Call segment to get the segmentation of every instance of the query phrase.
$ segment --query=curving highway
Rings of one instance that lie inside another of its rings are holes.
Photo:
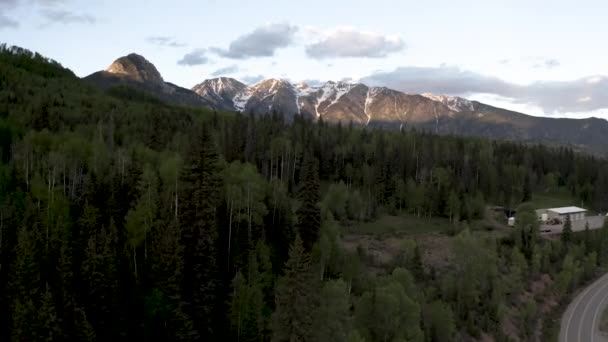
[[[561,320],[561,324],[559,342],[608,342],[608,336],[603,336],[599,331],[599,326],[602,313],[608,304],[608,273],[597,280],[581,292],[568,307]]]

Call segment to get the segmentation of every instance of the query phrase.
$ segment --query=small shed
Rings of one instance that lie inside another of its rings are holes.
[[[508,220],[508,226],[512,227],[515,226],[515,217],[509,217]]]

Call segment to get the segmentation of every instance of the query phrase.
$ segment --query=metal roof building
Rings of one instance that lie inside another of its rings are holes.
[[[587,210],[586,209],[574,206],[570,206],[568,207],[564,207],[544,209],[537,210],[537,213],[541,221],[546,221],[552,219],[559,219],[564,222],[568,216],[572,222],[585,220]]]
[[[576,213],[587,212],[587,210],[583,208],[572,206],[568,206],[570,207],[551,208],[546,210],[554,212],[560,215]]]

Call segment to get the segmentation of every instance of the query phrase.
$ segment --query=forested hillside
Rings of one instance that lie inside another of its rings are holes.
[[[0,341],[126,341],[147,339],[180,341],[404,341],[535,340],[545,330],[550,341],[551,328],[541,319],[549,314],[545,301],[559,301],[608,263],[608,229],[549,240],[540,237],[533,208],[527,203],[537,193],[565,190],[582,206],[605,212],[608,208],[608,161],[567,150],[470,138],[356,128],[297,119],[287,125],[280,113],[252,116],[167,105],[147,95],[122,87],[103,92],[86,84],[58,64],[26,51],[1,48],[0,57]],[[425,249],[409,242],[398,260],[383,267],[371,267],[364,247],[352,252],[342,241],[348,227],[363,222],[373,223],[383,214],[406,214],[420,219],[445,218],[453,228],[441,233],[450,237],[451,262],[440,270],[420,260]],[[493,204],[518,209],[520,219],[512,231],[491,235],[469,229]],[[534,285],[540,282],[546,285],[540,293]]]

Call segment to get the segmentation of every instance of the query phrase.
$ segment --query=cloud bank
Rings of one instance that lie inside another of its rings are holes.
[[[370,85],[383,86],[410,93],[431,93],[461,96],[468,96],[481,93],[497,95],[509,99],[515,103],[527,104],[540,107],[548,115],[567,112],[589,112],[608,107],[608,80],[607,76],[592,76],[570,81],[540,81],[525,85],[519,85],[496,78],[450,66],[441,66],[439,67],[403,67],[387,72],[378,72],[361,79],[361,81]]]
[[[307,44],[301,40],[309,41],[305,48],[305,52],[308,57],[315,59],[340,58],[384,58],[391,54],[402,51],[405,47],[405,43],[398,37],[371,32],[361,31],[349,27],[336,29],[326,32],[310,27],[304,28],[305,34],[296,34],[300,31],[300,27],[284,23],[275,23],[261,26],[248,33],[241,35],[229,44],[227,48],[212,47],[208,48],[208,52],[216,54],[221,57],[240,60],[254,58],[275,56],[277,51],[298,44]]]

